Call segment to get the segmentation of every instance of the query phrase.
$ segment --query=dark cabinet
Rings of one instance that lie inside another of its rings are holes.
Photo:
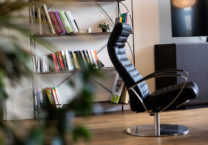
[[[199,95],[197,99],[193,100],[192,100],[188,103],[185,105],[201,105],[208,104],[208,43],[188,43],[186,44],[161,44],[155,45],[154,49],[155,59],[155,71],[163,69],[182,69],[189,72],[189,80],[197,83],[199,87]],[[156,88],[159,89],[163,87],[165,87],[169,85],[175,84],[183,80],[181,80],[174,78],[157,78],[156,81]]]

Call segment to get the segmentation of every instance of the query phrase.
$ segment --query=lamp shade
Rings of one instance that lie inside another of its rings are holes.
[[[181,8],[185,8],[193,6],[196,2],[196,0],[172,0],[171,3],[172,1],[172,5],[174,5],[176,7]]]

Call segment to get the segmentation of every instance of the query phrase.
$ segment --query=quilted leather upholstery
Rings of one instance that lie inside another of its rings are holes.
[[[127,88],[131,87],[133,85],[138,81],[142,79],[141,75],[137,70],[131,63],[127,57],[125,51],[125,44],[131,31],[131,27],[127,24],[117,23],[119,24],[116,24],[110,37],[107,45],[108,49],[109,56],[115,68],[124,82]],[[176,96],[179,92],[183,85],[184,84],[179,84],[171,86],[155,91],[154,93],[150,94],[148,86],[145,81],[141,83],[140,83],[134,88],[135,90],[140,96],[143,100],[148,109],[148,110],[152,110],[153,112],[157,112],[159,111],[169,104]],[[170,107],[174,108],[180,104],[185,102],[190,99],[195,99],[198,94],[198,87],[196,83],[192,82],[188,82],[185,87],[183,91],[176,101]],[[145,111],[141,103],[136,95],[131,91],[129,91],[130,101],[131,110],[133,111],[140,112]]]
[[[114,29],[109,39],[108,44],[108,52],[112,62],[114,65],[115,69],[116,69],[123,80],[124,81],[127,88],[131,86],[141,79],[142,77],[140,73],[137,70],[131,63],[127,57],[125,51],[125,44],[131,31],[131,27],[129,25],[125,24],[118,23],[114,28]],[[146,99],[144,98],[149,95],[149,88],[146,82],[142,82],[135,87],[135,89],[141,97],[142,99]],[[138,99],[132,91],[129,92],[130,96],[130,99],[131,109],[135,111],[143,109],[143,108]]]

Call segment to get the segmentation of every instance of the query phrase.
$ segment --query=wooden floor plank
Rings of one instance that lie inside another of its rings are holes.
[[[161,123],[168,124],[178,124],[188,126],[190,129],[190,133],[187,135],[178,136],[164,137],[137,137],[129,135],[125,133],[126,128],[131,126],[138,125],[153,124],[154,118],[145,113],[139,113],[129,112],[96,116],[86,119],[80,117],[76,119],[76,123],[83,123],[93,132],[93,137],[91,141],[87,142],[83,141],[78,143],[78,145],[208,145],[208,108],[204,108],[202,109],[195,109],[179,111],[173,111],[165,112],[161,113],[160,117],[161,119]]]

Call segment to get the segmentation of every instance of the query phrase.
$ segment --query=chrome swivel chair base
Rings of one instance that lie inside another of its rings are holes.
[[[154,125],[138,126],[134,126],[127,129],[127,133],[135,136],[152,137],[169,136],[184,135],[189,133],[189,128],[185,126],[179,125],[178,125],[160,124],[160,118],[159,113],[154,113],[149,115],[154,115]]]
[[[169,136],[184,135],[189,133],[189,128],[185,126],[179,125],[160,124],[160,131],[159,135],[158,133],[155,129],[154,125],[137,126],[134,126],[127,129],[127,133],[131,135],[145,137],[154,137],[165,136]]]

